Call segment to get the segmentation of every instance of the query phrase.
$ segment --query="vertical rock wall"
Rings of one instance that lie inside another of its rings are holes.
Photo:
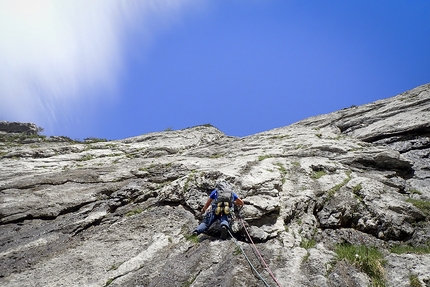
[[[430,226],[428,222],[430,211],[430,135],[430,99],[429,84],[392,98],[307,119],[292,125],[242,138],[229,137],[210,125],[200,126],[182,130],[153,133],[117,141],[93,140],[79,143],[64,137],[29,136],[21,133],[0,133],[0,286],[264,286],[263,278],[271,287],[277,285],[254,251],[243,225],[281,286],[421,286],[430,286]],[[235,239],[221,241],[216,225],[206,234],[192,237],[191,232],[202,218],[199,212],[218,180],[230,182],[246,204],[231,227]]]

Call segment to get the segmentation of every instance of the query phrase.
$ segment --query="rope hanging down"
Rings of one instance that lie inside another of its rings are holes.
[[[264,279],[261,275],[255,268],[247,256],[242,248],[234,237],[231,233],[229,229],[228,232],[233,240],[234,240],[235,244],[239,247],[242,253],[245,257],[249,264],[253,270],[263,282],[264,283],[266,287],[270,287],[270,286]]]
[[[248,238],[252,244],[254,249],[259,256],[261,260],[264,264],[266,269],[275,282],[276,282],[277,286],[282,287],[270,269],[266,263],[264,259],[258,250],[251,237],[244,223],[244,221],[241,217],[240,219],[241,220],[244,230],[245,230],[248,237]],[[231,236],[231,233],[230,234]]]

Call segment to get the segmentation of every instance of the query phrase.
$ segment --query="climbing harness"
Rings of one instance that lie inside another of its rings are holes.
[[[228,202],[218,202],[215,211],[216,216],[217,215],[221,215],[219,214],[224,213],[225,215],[229,215],[230,213],[230,203]]]

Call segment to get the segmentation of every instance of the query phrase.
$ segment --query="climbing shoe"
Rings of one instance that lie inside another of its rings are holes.
[[[228,231],[226,226],[222,226],[221,229],[221,239],[224,240],[227,238],[227,233]]]

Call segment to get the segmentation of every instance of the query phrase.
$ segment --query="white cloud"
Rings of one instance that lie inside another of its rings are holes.
[[[172,20],[191,3],[187,0],[63,0],[0,0],[0,120],[31,121],[43,126],[51,125],[64,116],[73,117],[73,111],[86,102],[98,101],[101,94],[113,96],[123,66],[124,41],[122,37],[127,29],[138,29],[141,36],[150,42],[151,36],[161,27],[153,27],[171,25]]]

